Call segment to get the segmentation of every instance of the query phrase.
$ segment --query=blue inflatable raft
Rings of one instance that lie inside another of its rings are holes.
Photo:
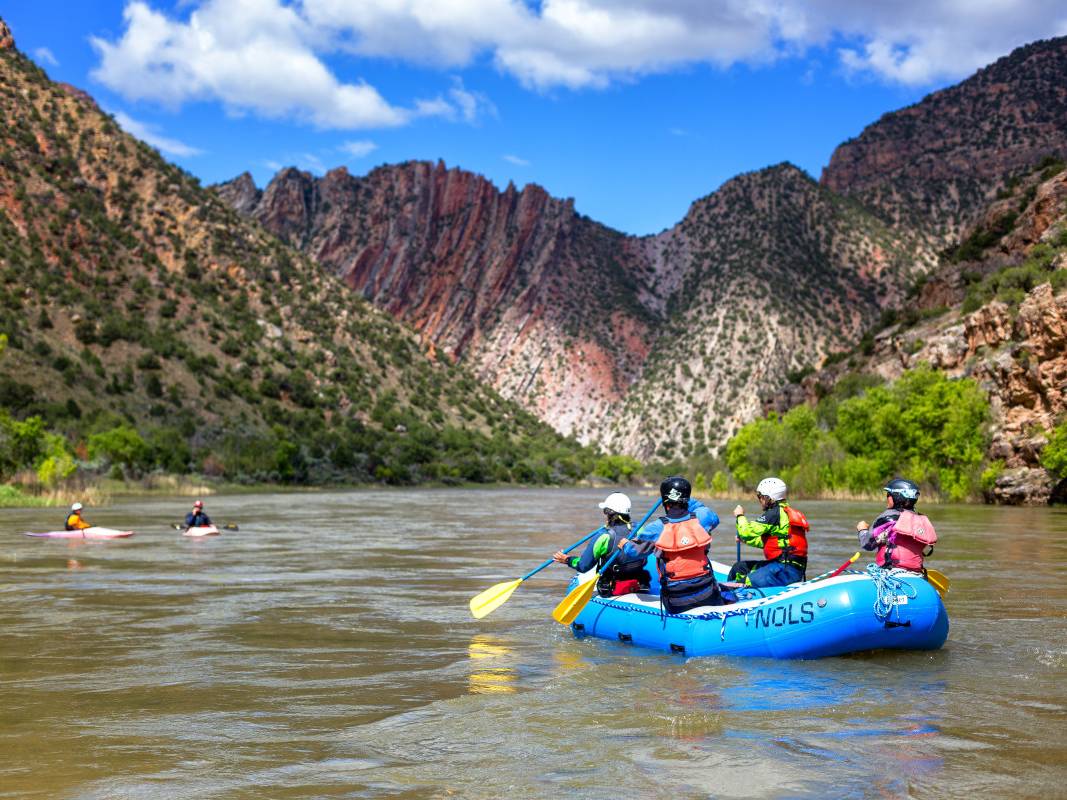
[[[617,597],[601,597],[595,594],[570,626],[577,637],[591,636],[693,656],[719,655],[811,659],[879,649],[933,650],[941,647],[947,638],[949,622],[945,608],[935,588],[920,575],[902,570],[882,570],[873,566],[866,571],[848,571],[836,577],[762,590],[739,590],[739,603],[726,606],[700,607],[678,615],[664,614],[657,594],[630,594]],[[575,577],[569,588],[596,577],[592,571]],[[718,578],[724,582],[729,567],[713,563]],[[650,574],[655,575],[655,564],[650,562]],[[650,590],[659,592],[655,582]]]

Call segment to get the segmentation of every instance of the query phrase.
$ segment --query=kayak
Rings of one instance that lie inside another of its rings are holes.
[[[122,531],[108,528],[93,526],[86,529],[66,531],[52,531],[40,533],[26,532],[25,535],[33,537],[44,538],[77,539],[88,539],[99,540],[125,538],[134,535],[134,531],[130,530]]]
[[[937,591],[922,575],[902,570],[883,570],[873,565],[866,571],[850,570],[832,578],[767,589],[737,589],[739,602],[730,605],[698,607],[681,614],[664,614],[657,594],[630,594],[617,597],[593,596],[571,625],[575,637],[591,636],[691,656],[749,656],[791,659],[812,659],[880,649],[935,650],[945,643],[949,627],[947,612]],[[594,570],[573,578],[570,589],[585,581],[596,579]],[[724,581],[729,567],[713,562],[718,579]],[[650,574],[655,576],[655,563],[650,561]]]
[[[220,532],[216,525],[210,525],[208,526],[198,526],[187,528],[181,535],[191,537],[202,537],[215,535],[219,535]]]

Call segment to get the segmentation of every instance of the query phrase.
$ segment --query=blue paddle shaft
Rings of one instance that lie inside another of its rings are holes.
[[[564,549],[563,552],[568,552],[585,543],[605,529],[601,527]],[[524,581],[554,563],[554,559],[550,558],[543,563],[520,578],[520,581]]]
[[[634,530],[631,536],[635,536],[639,532],[660,506],[663,500],[659,500],[656,504],[646,515]],[[596,574],[603,574],[612,564],[622,552],[621,548],[616,548],[615,552],[604,564],[602,568]]]

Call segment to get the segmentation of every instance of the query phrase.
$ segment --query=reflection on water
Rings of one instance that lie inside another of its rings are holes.
[[[48,512],[0,510],[0,798],[486,798],[927,797],[1061,796],[1067,760],[1067,512],[1044,509],[929,507],[942,539],[932,563],[951,579],[949,644],[934,653],[878,653],[812,662],[680,658],[595,639],[576,640],[549,617],[572,572],[554,565],[527,582],[483,621],[470,619],[466,602],[486,587],[524,572],[598,523],[600,492],[581,490],[430,490],[213,497],[212,508],[242,527],[209,540],[189,540],[168,528],[188,501],[142,500],[93,513],[99,525],[137,528],[138,536],[122,542],[29,541],[16,532],[40,527]],[[862,504],[803,503],[812,525],[812,575],[834,568],[855,550],[853,524],[875,510]],[[712,557],[733,561],[733,535],[718,531]],[[635,492],[635,506],[646,507],[651,499]]]
[[[487,634],[477,634],[472,638],[468,648],[468,656],[471,660],[471,671],[469,675],[470,693],[475,694],[500,693],[512,693],[516,691],[517,671],[501,663],[514,652],[504,643]]]

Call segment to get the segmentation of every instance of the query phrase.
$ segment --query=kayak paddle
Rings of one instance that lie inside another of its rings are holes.
[[[555,608],[552,613],[553,618],[561,624],[568,625],[575,619],[591,598],[598,582],[598,577],[608,569],[620,554],[621,550],[617,548],[615,552],[605,563],[593,578],[582,583],[566,595]],[[634,530],[631,536],[635,536],[658,509],[663,500],[659,500],[650,510]]]
[[[236,523],[224,523],[226,524],[216,526],[222,530],[237,531],[240,529]],[[183,531],[188,530],[188,526],[177,523],[172,523],[171,526],[174,530]]]
[[[950,583],[949,579],[942,573],[936,569],[926,568],[926,578],[934,587],[942,599],[949,592]]]
[[[499,583],[482,592],[470,600],[469,604],[472,615],[479,619],[486,616],[504,603],[517,588],[526,580],[555,562],[553,558],[548,560],[518,579]],[[605,528],[601,527],[566,548],[563,552],[568,552],[585,543],[594,536],[602,532]]]

